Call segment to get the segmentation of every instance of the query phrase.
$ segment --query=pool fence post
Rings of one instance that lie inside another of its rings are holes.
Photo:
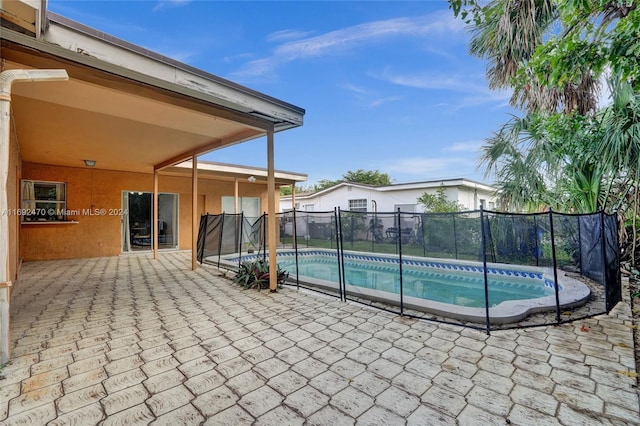
[[[455,257],[456,261],[458,258],[458,254],[457,237],[456,220],[456,215],[455,213],[451,213],[452,216],[453,226],[454,245]]]
[[[244,215],[243,211],[240,214],[240,222],[239,233],[240,231],[239,240],[239,264],[238,266],[240,269],[242,261],[242,256],[243,236]]]
[[[488,281],[487,269],[486,252],[486,243],[485,226],[483,206],[480,204],[480,211],[481,233],[482,254],[483,264],[484,285],[485,291],[485,307],[486,329],[487,334],[490,334],[489,302]]]
[[[293,246],[295,255],[296,273],[296,286],[299,291],[300,286],[299,281],[299,269],[298,258],[297,235],[297,225],[296,210],[294,206],[293,213],[293,221],[292,225],[293,241]]]
[[[264,212],[261,218],[262,222],[261,223],[262,226],[261,245],[263,249],[263,262],[266,262],[266,252],[267,246],[266,248],[267,238],[267,223],[268,217],[266,212]]]
[[[423,257],[426,257],[426,245],[424,223],[426,217],[426,213],[421,213],[419,217],[420,217],[420,224],[421,236],[420,240],[422,241],[423,255]]]
[[[218,243],[218,268],[220,268],[221,257],[222,245],[224,226],[224,222],[225,212],[222,212],[220,227],[220,235]]]
[[[580,274],[583,275],[583,267],[582,248],[582,243],[581,226],[583,221],[582,220],[582,215],[577,216],[578,222],[578,244],[579,262]]]
[[[600,217],[601,235],[601,242],[602,262],[602,266],[603,280],[605,291],[605,307],[607,314],[610,312],[610,304],[608,288],[607,271],[606,252],[605,237],[606,239],[605,230],[604,211],[600,205],[599,210]]]
[[[539,259],[540,255],[539,248],[538,239],[539,239],[537,219],[537,215],[535,213],[533,216],[534,225],[535,237],[535,244],[536,262],[536,266],[539,266]]]
[[[620,246],[618,238],[618,231],[620,224],[620,219],[617,208],[612,209],[612,214],[614,214],[615,223],[615,227],[612,232],[608,234],[613,240],[613,244],[616,249],[615,254],[616,258],[615,267],[615,272],[616,280],[615,284],[617,289],[617,301],[620,301],[622,296],[620,260]]]
[[[338,208],[334,208],[334,218],[336,225],[336,238],[337,258],[336,258],[338,269],[338,279],[340,300],[345,302],[346,298],[343,294],[343,285],[344,277],[341,251],[342,243],[342,236],[340,212],[340,207],[336,207]]]
[[[204,254],[206,242],[206,238],[208,225],[208,221],[209,213],[205,214],[204,223],[204,228],[202,225],[202,216],[201,219],[201,223],[200,230],[202,233],[202,245],[199,251],[199,259],[201,264],[203,263],[204,259]]]
[[[553,219],[553,212],[551,207],[549,207],[550,234],[552,257],[552,264],[554,279],[554,283],[556,306],[556,320],[557,324],[560,324],[560,307],[559,294],[558,283],[557,266],[557,262],[555,244],[555,235]]]
[[[403,296],[403,280],[402,257],[402,235],[401,220],[402,218],[399,206],[397,210],[398,220],[398,244],[399,266],[399,279],[400,301],[400,315],[404,315]]]
[[[372,234],[372,238],[371,243],[372,241],[371,247],[371,251],[375,253],[375,240],[377,220],[377,216],[374,215],[374,218],[369,220],[370,226],[369,225],[369,230]],[[368,215],[367,213],[367,217],[368,219]]]

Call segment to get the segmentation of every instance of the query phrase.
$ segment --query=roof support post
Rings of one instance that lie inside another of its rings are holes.
[[[239,213],[239,183],[238,178],[234,178],[234,212],[235,214]]]
[[[158,258],[158,242],[159,228],[158,224],[159,220],[159,208],[158,203],[159,199],[158,194],[158,186],[159,172],[156,170],[154,170],[153,191],[153,211],[152,234],[153,253],[153,257],[156,261]]]
[[[8,362],[10,355],[9,333],[10,291],[11,284],[9,274],[9,217],[5,213],[9,210],[7,192],[7,185],[9,165],[10,126],[10,115],[11,87],[14,82],[47,81],[56,81],[69,80],[66,70],[25,70],[17,69],[0,72],[0,365]]]
[[[199,227],[198,214],[198,183],[197,156],[195,153],[192,157],[192,269],[193,271],[197,270],[197,237]]]
[[[270,292],[277,292],[277,280],[276,241],[277,236],[276,231],[275,187],[274,158],[274,130],[270,128],[267,132],[267,186],[268,208],[267,212],[268,216],[268,227],[267,234],[268,238],[269,266],[270,275],[269,284]]]

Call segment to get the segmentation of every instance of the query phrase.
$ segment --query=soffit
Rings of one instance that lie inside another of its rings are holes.
[[[212,150],[264,135],[263,130],[212,115],[205,105],[177,99],[173,102],[169,97],[148,93],[149,89],[107,77],[101,85],[96,83],[96,76],[93,71],[88,73],[80,67],[40,59],[5,62],[5,69],[26,68],[65,68],[71,77],[67,82],[54,82],[14,83],[12,90],[12,109],[16,133],[23,161],[74,167],[82,166],[85,159],[97,160],[97,168],[151,173],[153,166],[182,153],[206,147]],[[3,59],[9,57],[7,49],[3,49]]]
[[[186,153],[195,152],[202,153],[262,136],[272,123],[222,106],[129,79],[14,43],[3,38],[1,55],[4,69],[66,69],[70,81],[13,83],[12,90],[13,130],[18,140],[23,161],[74,167],[83,166],[83,160],[89,159],[97,161],[96,168],[140,172],[152,172],[155,166]]]

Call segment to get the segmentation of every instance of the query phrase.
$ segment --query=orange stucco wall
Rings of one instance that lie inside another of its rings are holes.
[[[66,219],[78,221],[78,224],[21,224],[21,252],[23,261],[34,260],[76,258],[119,255],[122,251],[121,216],[107,215],[86,215],[70,216]],[[153,175],[85,168],[62,167],[23,162],[22,179],[67,182],[67,210],[98,209],[122,209],[122,191],[153,192]],[[179,194],[179,249],[191,249],[191,177],[159,176],[159,192]],[[219,213],[221,209],[221,196],[234,196],[234,182],[206,179],[199,179],[198,188],[199,200],[203,200],[204,204],[197,207],[199,212]],[[261,197],[262,209],[266,210],[267,196],[266,185],[243,183],[239,187],[240,196]]]

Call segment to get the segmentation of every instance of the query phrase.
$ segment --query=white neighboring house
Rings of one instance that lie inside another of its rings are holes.
[[[424,192],[435,195],[442,186],[448,200],[458,202],[467,210],[478,210],[481,206],[485,209],[493,211],[496,207],[496,188],[483,183],[463,178],[450,179],[394,184],[383,186],[376,186],[357,183],[343,182],[315,193],[295,194],[295,196],[280,196],[280,212],[291,211],[294,207],[300,211],[332,211],[338,207],[342,210],[378,212],[394,212],[399,209],[403,212],[423,213],[425,209],[416,201]]]

